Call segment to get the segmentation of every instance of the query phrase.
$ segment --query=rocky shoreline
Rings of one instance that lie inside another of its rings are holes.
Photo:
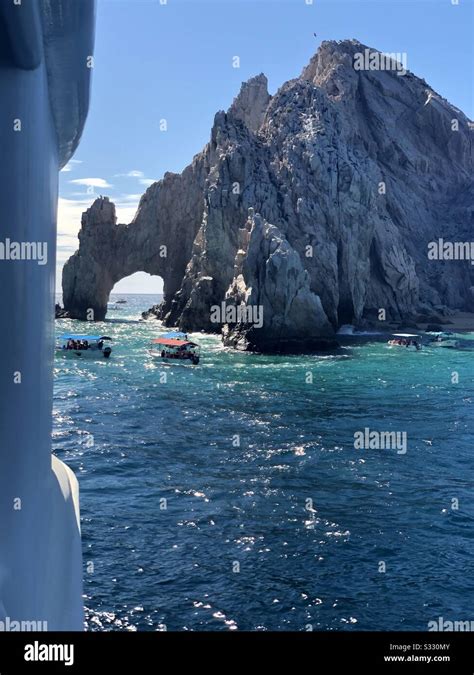
[[[245,340],[239,342],[238,338],[234,335],[232,339],[224,335],[223,340],[224,344],[238,351],[245,351],[262,352],[269,354],[308,354],[330,352],[335,352],[346,342],[345,337],[356,336],[362,339],[371,340],[376,333],[379,337],[385,336],[386,340],[396,332],[414,332],[418,334],[448,331],[458,334],[474,332],[474,312],[452,312],[445,315],[419,315],[405,321],[390,323],[372,320],[366,320],[356,325],[341,326],[341,332],[331,339],[318,338],[303,340],[277,341],[273,344],[267,343],[265,349],[261,350],[258,345],[252,344]],[[152,306],[141,314],[142,320],[162,320],[163,302]],[[342,332],[346,329],[347,333]]]

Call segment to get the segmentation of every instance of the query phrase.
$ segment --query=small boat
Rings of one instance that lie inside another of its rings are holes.
[[[200,360],[200,349],[199,345],[189,340],[185,333],[174,332],[165,334],[159,338],[153,340],[148,351],[151,357],[154,359],[170,365],[198,365]]]
[[[393,334],[393,338],[388,341],[389,346],[403,347],[404,349],[420,351],[422,349],[421,340],[421,336],[414,334],[401,333],[397,334]]]
[[[128,301],[124,299],[120,299],[116,301],[116,304],[126,304],[127,302]]]
[[[111,354],[112,350],[110,346],[104,346],[104,341],[110,341],[113,339],[107,336],[87,335],[65,334],[58,337],[55,351],[57,355],[71,357],[75,357],[93,359],[109,358]]]
[[[120,306],[118,306],[119,301],[117,301],[117,303],[112,302],[108,302],[107,305],[107,310],[113,310],[117,311],[125,309],[124,308]]]
[[[454,348],[458,345],[458,340],[454,337],[454,333],[447,331],[445,332],[428,333],[432,336],[428,343],[428,347],[435,347]]]

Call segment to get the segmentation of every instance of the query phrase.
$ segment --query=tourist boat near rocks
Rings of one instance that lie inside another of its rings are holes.
[[[458,345],[458,340],[455,336],[455,334],[449,331],[430,333],[428,334],[432,336],[428,343],[428,347],[435,347],[454,348]]]
[[[108,345],[104,346],[105,341],[112,341],[112,338],[107,336],[87,335],[65,334],[57,338],[56,350],[56,354],[60,356],[84,358],[89,359],[109,359],[113,349]]]
[[[186,333],[176,332],[167,333],[156,339],[152,340],[148,351],[152,358],[168,365],[198,365],[200,360],[200,349],[199,345],[189,340]]]
[[[393,335],[392,339],[387,342],[390,347],[401,347],[407,350],[411,350],[420,351],[422,348],[421,342],[421,338],[418,334],[399,333]]]

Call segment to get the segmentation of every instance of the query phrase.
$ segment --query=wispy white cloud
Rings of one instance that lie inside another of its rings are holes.
[[[69,183],[79,185],[84,185],[89,187],[108,188],[114,187],[104,179],[100,178],[82,178],[80,179],[76,179],[69,181]]]
[[[77,235],[81,225],[81,216],[84,211],[91,206],[95,198],[93,195],[84,195],[82,199],[68,199],[60,197],[58,201],[58,243],[60,246],[60,237],[75,237],[75,244],[77,248]]]
[[[89,201],[94,198],[95,194],[94,191],[81,191],[83,192],[77,191],[79,192],[68,192],[67,198],[69,199],[73,197],[75,198],[79,198],[84,201]]]
[[[61,170],[61,172],[69,172],[73,170],[75,164],[76,165],[80,164],[83,162],[81,160],[77,160],[71,159]]]
[[[134,202],[138,203],[143,195],[140,193],[136,193],[134,194],[125,194],[121,195],[120,199],[127,202]]]
[[[136,170],[132,170],[127,173],[123,173],[115,174],[114,178],[115,177],[125,177],[140,178],[144,177],[144,173],[142,171]]]
[[[141,184],[148,187],[154,183],[157,182],[157,179],[155,179],[143,178],[139,180],[140,184]]]

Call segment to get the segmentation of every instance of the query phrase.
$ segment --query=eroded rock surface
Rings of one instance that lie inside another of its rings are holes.
[[[472,308],[474,268],[468,261],[428,261],[427,246],[433,240],[470,241],[472,237],[474,204],[472,180],[473,155],[469,120],[412,73],[401,76],[395,71],[354,70],[355,54],[367,48],[355,40],[325,42],[299,77],[284,84],[273,97],[268,94],[266,77],[261,74],[246,83],[227,112],[217,112],[209,143],[181,175],[168,174],[144,193],[132,224],[116,225],[114,206],[107,200],[98,200],[83,216],[79,248],[63,269],[64,308],[73,316],[84,319],[87,308],[93,308],[97,320],[105,316],[109,292],[118,280],[140,269],[163,277],[165,298],[157,314],[165,324],[187,330],[221,331],[227,344],[270,350],[278,343],[287,344],[330,338],[340,325],[359,323],[385,309],[388,323],[408,320],[417,315]],[[263,326],[212,319],[215,307],[222,304],[263,307]]]

